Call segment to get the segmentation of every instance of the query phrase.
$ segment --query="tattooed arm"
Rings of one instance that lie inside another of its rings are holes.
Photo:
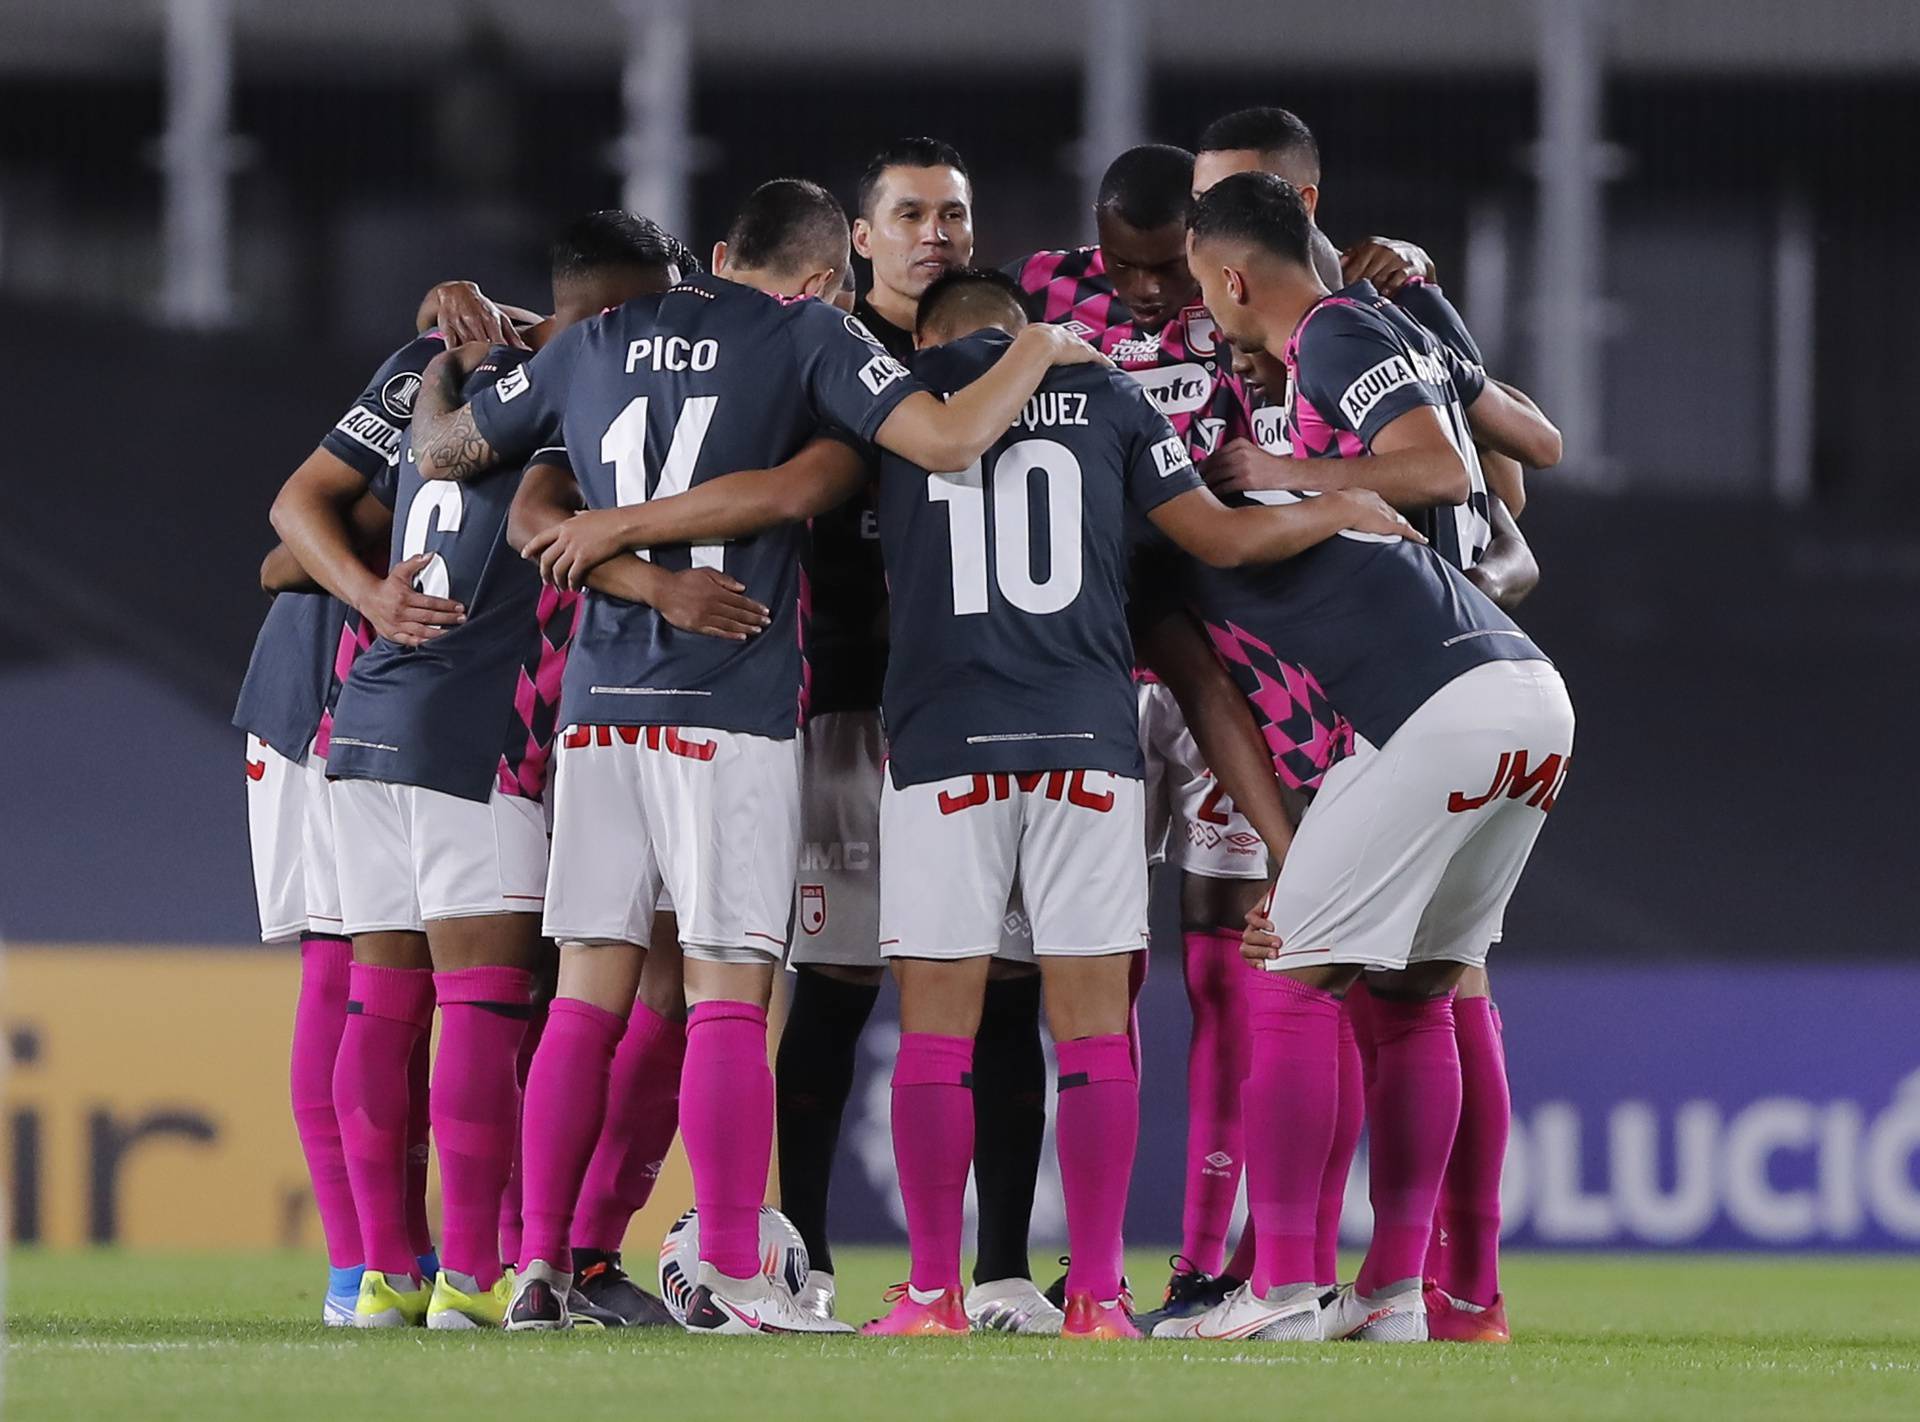
[[[426,366],[413,411],[411,426],[413,453],[422,478],[462,481],[499,463],[501,458],[476,427],[471,404],[461,402],[461,388],[489,349],[481,343],[472,343],[441,353]]]

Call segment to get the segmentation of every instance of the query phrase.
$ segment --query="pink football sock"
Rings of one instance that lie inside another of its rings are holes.
[[[1127,1033],[1136,1082],[1141,1079],[1143,1064],[1143,1042],[1139,1022],[1138,1001],[1147,979],[1150,965],[1148,953],[1143,951],[1131,954],[1129,964],[1129,1009]]]
[[[689,1018],[681,1094],[681,1129],[693,1176],[701,1260],[730,1278],[750,1278],[759,1271],[759,1212],[765,1196],[773,1136],[773,1078],[767,1062],[766,1010],[744,1001],[716,1000],[694,1005]]]
[[[1337,1114],[1339,1000],[1278,973],[1259,972],[1249,987],[1250,1064],[1243,1094],[1250,1210],[1256,1231],[1256,1261],[1250,1280],[1256,1292],[1316,1281],[1315,1234],[1319,1193],[1332,1148]]]
[[[531,977],[525,970],[503,966],[482,966],[434,975],[441,1016],[441,1033],[431,1093],[432,1133],[439,1153],[442,1203],[442,1265],[472,1277],[481,1290],[490,1288],[500,1275],[499,1226],[501,1202],[512,1168],[520,1102],[516,1071],[518,1051],[528,1019]]]
[[[569,1238],[573,1209],[605,1115],[611,1064],[626,1021],[617,1014],[577,999],[558,998],[551,1004],[544,1034],[529,1070],[522,1120],[522,1239],[518,1264],[523,1270],[537,1259],[566,1272],[572,1268]]]
[[[1366,1106],[1362,1064],[1350,1014],[1343,1010],[1339,1024],[1338,1093],[1334,1136],[1326,1172],[1322,1178],[1316,1221],[1316,1282],[1329,1287],[1337,1282],[1339,1231],[1346,1186],[1364,1123]]]
[[[892,1076],[892,1135],[898,1178],[906,1211],[911,1255],[910,1284],[921,1291],[954,1289],[960,1285],[960,1255],[966,1185],[973,1157],[974,1111],[971,1074],[974,1048],[973,1038],[903,1032]]]
[[[660,1015],[642,1003],[636,1002],[612,1064],[606,1117],[583,1184],[571,1234],[575,1247],[618,1252],[632,1217],[646,1204],[678,1126],[679,1091],[687,1041],[686,1025]]]
[[[1425,1271],[1451,1296],[1483,1306],[1491,1305],[1499,1293],[1498,1261],[1501,1218],[1500,1186],[1510,1128],[1511,1104],[1503,1047],[1489,998],[1456,998],[1453,1009],[1462,1084],[1460,1124],[1447,1165]]]
[[[1066,1210],[1070,1257],[1066,1287],[1069,1294],[1087,1293],[1100,1303],[1118,1298],[1121,1283],[1124,1214],[1139,1132],[1139,1087],[1128,1035],[1118,1033],[1057,1042],[1058,1090],[1056,1141]]]
[[[423,1031],[407,1064],[409,1116],[407,1127],[406,1216],[410,1244],[416,1257],[430,1253],[434,1247],[427,1200],[430,1152],[431,1094],[431,1031]]]
[[[1187,1064],[1188,1125],[1182,1243],[1181,1253],[1196,1269],[1209,1274],[1220,1271],[1226,1237],[1244,1165],[1244,1137],[1240,1116],[1240,1092],[1247,1069],[1247,978],[1251,970],[1243,962],[1239,935],[1209,932],[1183,933],[1185,982],[1193,1020]]]
[[[432,974],[428,970],[394,969],[354,963],[350,971],[348,1012],[336,1062],[333,1095],[366,1267],[403,1280],[416,1274],[416,1255],[407,1226],[409,1088],[409,1061],[429,1027],[434,1004]]]
[[[520,1092],[521,1108],[516,1118],[514,1157],[507,1185],[503,1191],[499,1221],[500,1255],[503,1261],[516,1262],[520,1257],[522,1241],[523,1122],[525,1089],[532,1059],[545,1028],[548,1004],[544,998],[531,1005],[529,1018],[516,1060],[516,1083]]]
[[[1363,1095],[1373,1089],[1376,1070],[1376,1053],[1371,1012],[1372,997],[1363,973],[1349,988],[1342,1002],[1343,1015],[1352,1030],[1361,1065]]]
[[[346,1024],[351,962],[351,940],[327,935],[307,935],[301,945],[301,974],[291,1046],[290,1094],[296,1130],[305,1159],[331,1268],[347,1268],[363,1263],[359,1231],[333,1098],[333,1078],[341,1037]]]
[[[1418,1002],[1372,995],[1368,1011],[1376,1052],[1376,1074],[1367,1102],[1371,1135],[1370,1191],[1375,1217],[1373,1239],[1356,1281],[1361,1294],[1372,1294],[1388,1284],[1422,1275],[1440,1188],[1460,1117],[1461,1079],[1451,996]]]

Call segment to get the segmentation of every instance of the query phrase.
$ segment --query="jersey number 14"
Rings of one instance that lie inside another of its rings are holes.
[[[600,459],[614,466],[617,504],[626,506],[687,492],[714,415],[719,396],[690,396],[680,408],[654,490],[648,492],[645,458],[649,397],[634,397],[608,427],[601,440]],[[692,550],[692,567],[717,569],[723,568],[724,544],[696,545]],[[651,558],[650,549],[635,550],[640,558]]]
[[[947,506],[955,615],[983,614],[989,610],[986,502],[992,496],[994,534],[991,555],[994,579],[1007,602],[1026,613],[1047,614],[1063,610],[1074,602],[1082,586],[1082,471],[1072,452],[1054,440],[1032,439],[1011,444],[994,460],[990,478],[979,461],[957,474],[930,474],[926,480],[929,501]],[[1036,472],[1044,478],[1047,510],[1044,529],[1039,530],[1048,552],[1045,577],[1034,576],[1035,533],[1031,515],[1030,482]]]

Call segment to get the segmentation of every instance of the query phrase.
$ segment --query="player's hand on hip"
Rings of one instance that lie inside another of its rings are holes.
[[[1366,489],[1347,489],[1324,494],[1322,498],[1334,501],[1341,510],[1344,521],[1342,527],[1350,531],[1388,537],[1396,536],[1414,542],[1425,544],[1428,540],[1395,509],[1376,493]]]
[[[586,510],[532,537],[523,551],[523,556],[538,563],[542,580],[557,588],[573,590],[583,589],[592,570],[628,548],[617,509]]]
[[[1370,280],[1382,294],[1391,297],[1411,279],[1433,280],[1433,264],[1427,253],[1415,244],[1380,237],[1370,237],[1341,252],[1342,278],[1349,284],[1362,279]]]
[[[1281,941],[1274,931],[1273,924],[1261,906],[1257,906],[1246,913],[1247,927],[1243,935],[1241,952],[1244,958],[1251,962],[1260,963],[1279,957],[1281,949]]]
[[[1022,337],[1045,341],[1050,361],[1054,366],[1087,363],[1109,365],[1113,364],[1106,356],[1086,341],[1063,326],[1044,323],[1029,325],[1022,333]]]
[[[696,568],[673,574],[653,602],[657,611],[672,625],[683,630],[741,642],[761,632],[770,622],[770,610],[746,595],[744,585],[717,570]]]
[[[476,283],[465,281],[449,281],[438,284],[433,290],[431,298],[437,305],[436,323],[451,347],[480,342],[489,347],[503,345],[527,350],[526,343],[502,309],[482,292]]]
[[[438,556],[429,553],[417,555],[394,566],[359,609],[379,636],[402,646],[417,647],[441,635],[449,628],[465,621],[464,606],[453,600],[428,595],[415,588],[413,580]]]
[[[1253,490],[1279,490],[1298,489],[1303,462],[1271,454],[1248,439],[1237,436],[1205,460],[1202,469],[1203,478],[1216,493],[1232,493]]]

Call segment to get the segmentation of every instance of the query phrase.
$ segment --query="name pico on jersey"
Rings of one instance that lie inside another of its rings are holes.
[[[867,442],[900,401],[920,387],[858,320],[814,299],[784,300],[720,278],[698,275],[663,293],[639,298],[564,331],[522,367],[481,390],[472,402],[476,425],[502,459],[523,460],[545,445],[563,446],[589,508],[610,508],[665,497],[737,470],[777,467],[825,427]],[[723,569],[772,612],[771,625],[741,644],[675,629],[652,609],[586,592],[564,679],[560,724],[698,726],[790,739],[806,711],[802,558],[808,531],[789,525],[723,544],[643,551],[666,567]]]
[[[1098,245],[1076,249],[1038,252],[1005,268],[1026,293],[1029,319],[1062,325],[1093,344],[1137,382],[1186,443],[1194,461],[1202,461],[1228,439],[1248,433],[1251,404],[1244,383],[1232,373],[1230,351],[1204,307],[1196,302],[1181,311],[1155,332],[1142,330],[1107,276],[1102,249]]]
[[[507,517],[522,474],[519,466],[495,468],[465,482],[426,480],[419,475],[409,438],[403,438],[398,466],[391,562],[430,555],[414,582],[421,592],[461,602],[467,618],[418,648],[378,640],[354,663],[335,713],[329,776],[412,785],[482,802],[494,791],[538,800],[545,789],[557,720],[561,678],[578,609],[578,596],[542,586],[534,567],[516,555],[506,542]],[[465,383],[465,396],[513,382],[528,353],[504,347],[493,350]],[[561,451],[540,453],[541,462],[564,463]]]
[[[253,733],[289,760],[300,760],[311,746],[323,757],[330,753],[332,713],[353,661],[374,639],[369,625],[344,604],[325,592],[284,592],[276,595],[257,636],[233,715],[234,727]],[[444,348],[437,332],[412,340],[382,363],[354,402],[320,441],[320,446],[362,475],[374,496],[391,507],[395,497],[395,473],[403,428],[410,415],[425,365]]]
[[[882,704],[895,788],[962,777],[1098,770],[1135,778],[1143,775],[1126,610],[1130,518],[1201,485],[1183,442],[1134,381],[1105,367],[1071,366],[1051,371],[1004,437],[965,472],[933,474],[895,456],[882,456],[879,501],[881,540],[891,588],[891,655]],[[1002,332],[984,332],[920,356],[915,376],[943,396],[963,387],[992,367],[1010,344]]]

